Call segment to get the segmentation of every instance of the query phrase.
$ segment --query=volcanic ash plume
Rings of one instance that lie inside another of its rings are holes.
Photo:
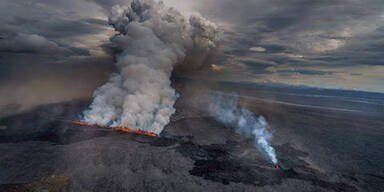
[[[209,113],[213,116],[219,121],[227,125],[231,126],[235,128],[237,133],[242,135],[246,137],[254,139],[255,146],[274,164],[277,164],[278,162],[274,148],[269,144],[272,137],[272,135],[268,130],[269,125],[268,124],[264,117],[261,116],[257,117],[250,111],[238,105],[238,95],[229,96],[224,96],[219,94],[215,94],[215,99],[216,101],[209,106]]]
[[[200,65],[201,63],[194,61],[186,61],[190,54],[202,58],[207,57],[211,51],[215,49],[218,35],[217,29],[214,24],[210,23],[200,16],[194,15],[187,19],[174,9],[165,7],[163,3],[158,3],[151,0],[135,0],[128,6],[114,6],[108,22],[120,33],[111,38],[111,44],[116,53],[116,63],[119,73],[112,75],[107,83],[99,88],[94,93],[94,99],[89,109],[84,112],[83,121],[91,124],[104,125],[112,127],[128,127],[135,130],[149,131],[159,134],[170,119],[175,110],[173,106],[178,95],[171,86],[170,76],[175,65],[187,65],[186,68],[194,68],[190,65]]]

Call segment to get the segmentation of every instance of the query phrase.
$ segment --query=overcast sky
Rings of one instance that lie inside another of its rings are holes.
[[[165,4],[176,7],[186,15],[197,12],[218,24],[222,32],[222,55],[212,66],[216,73],[209,76],[220,80],[282,83],[311,86],[384,92],[384,3],[380,0],[290,0],[243,0],[239,1],[229,0],[165,0]],[[21,85],[31,91],[41,87],[60,92],[61,96],[66,98],[56,85],[68,88],[75,86],[73,93],[69,94],[68,99],[75,97],[88,97],[94,88],[101,84],[112,70],[111,64],[113,60],[103,48],[115,32],[107,24],[108,11],[115,4],[123,4],[128,1],[119,0],[2,0],[0,6],[0,91],[9,92],[11,85]],[[24,100],[26,96],[15,96],[8,92],[7,99]],[[26,91],[18,86],[18,92]]]

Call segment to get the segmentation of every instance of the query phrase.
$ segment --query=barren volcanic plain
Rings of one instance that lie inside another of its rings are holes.
[[[127,134],[89,127],[84,127],[61,121],[56,119],[76,120],[91,101],[75,101],[41,106],[23,113],[0,118],[0,191],[171,191],[341,191],[380,191],[384,189],[383,140],[384,128],[384,95],[373,93],[305,88],[298,88],[278,85],[262,86],[256,84],[203,82],[185,79],[176,79],[174,86],[180,94],[176,104],[176,113],[172,116],[171,121],[165,128],[160,137],[154,138],[141,135]],[[205,110],[207,103],[202,98],[213,91],[224,93],[238,92],[241,104],[258,115],[263,115],[269,123],[273,137],[272,144],[275,148],[281,169],[276,169],[259,153],[250,140],[235,133],[233,129],[214,120]]]

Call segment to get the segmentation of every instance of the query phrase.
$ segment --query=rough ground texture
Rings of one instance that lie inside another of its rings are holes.
[[[205,114],[199,95],[207,92],[207,86],[201,87],[199,83],[184,82],[175,85],[181,95],[176,104],[177,112],[159,138],[153,138],[137,135],[119,133],[101,129],[78,126],[52,118],[76,119],[83,109],[87,107],[90,101],[77,101],[43,106],[22,114],[1,118],[0,123],[0,191],[177,191],[341,191],[381,191],[383,187],[383,165],[375,165],[383,156],[379,150],[383,143],[374,135],[383,133],[376,128],[383,125],[383,121],[373,115],[365,118],[357,118],[361,114],[314,108],[306,108],[278,103],[273,103],[246,97],[242,99],[243,104],[256,113],[264,115],[270,123],[274,134],[274,143],[282,168],[276,171],[258,152],[250,141],[234,133],[232,128],[224,126]],[[242,89],[238,88],[237,92],[243,95],[258,95],[247,88]],[[208,89],[233,90],[232,85],[219,87],[213,86]],[[365,151],[361,145],[368,145],[372,148]],[[361,130],[355,136],[351,133]]]

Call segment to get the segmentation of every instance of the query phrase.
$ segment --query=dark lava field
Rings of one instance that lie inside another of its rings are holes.
[[[0,192],[27,191],[168,191],[309,191],[331,191],[344,192],[367,191],[378,192],[384,190],[383,142],[384,130],[383,107],[384,96],[367,93],[339,92],[327,90],[297,89],[289,87],[261,87],[256,85],[229,83],[205,83],[185,80],[175,84],[180,96],[175,106],[177,110],[160,136],[155,138],[140,135],[121,133],[98,128],[78,126],[61,120],[77,120],[82,112],[89,105],[90,101],[75,101],[41,106],[23,113],[0,118]],[[241,105],[266,118],[270,125],[273,136],[272,146],[275,147],[281,168],[277,169],[260,154],[251,141],[235,133],[233,129],[216,121],[206,111],[207,102],[204,95],[209,95],[213,90],[225,93],[238,92]]]

